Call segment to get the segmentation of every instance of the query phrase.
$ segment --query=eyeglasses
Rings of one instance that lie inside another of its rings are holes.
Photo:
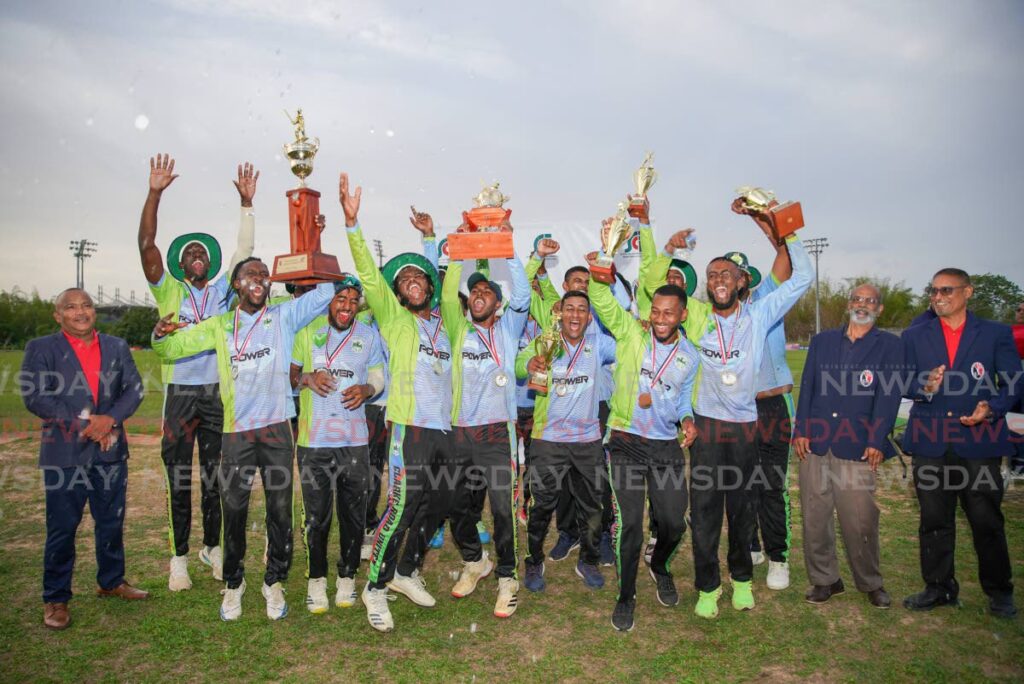
[[[961,285],[957,286],[944,286],[938,287],[928,286],[925,288],[925,292],[928,297],[933,298],[940,295],[944,297],[949,297],[957,290],[966,288],[968,285]]]
[[[855,295],[851,295],[849,298],[849,302],[853,304],[865,304],[870,306],[874,306],[879,303],[879,299],[875,297],[867,297]]]

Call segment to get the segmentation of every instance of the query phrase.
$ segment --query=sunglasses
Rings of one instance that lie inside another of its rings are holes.
[[[925,288],[925,292],[928,297],[933,298],[940,295],[944,297],[949,297],[957,290],[963,289],[967,287],[966,285],[960,285],[958,286],[945,286],[937,287],[929,286]]]

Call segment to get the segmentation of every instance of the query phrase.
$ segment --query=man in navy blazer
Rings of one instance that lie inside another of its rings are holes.
[[[846,327],[822,332],[812,339],[802,376],[793,447],[801,461],[799,475],[805,563],[811,586],[804,598],[811,604],[821,604],[845,590],[837,563],[833,515],[838,514],[848,560],[857,589],[866,594],[871,605],[889,609],[892,601],[883,586],[880,568],[879,510],[875,501],[876,467],[895,453],[889,438],[900,405],[903,353],[900,339],[874,326],[884,308],[879,288],[867,282],[852,289],[848,305],[850,320]]]
[[[20,390],[26,408],[43,420],[39,461],[45,489],[47,533],[44,558],[43,598],[45,627],[63,629],[71,623],[68,607],[75,556],[75,536],[87,500],[95,523],[98,594],[126,599],[145,599],[148,594],[124,582],[125,559],[122,535],[126,497],[128,447],[122,423],[135,412],[143,398],[142,382],[125,340],[95,333],[96,314],[90,296],[80,289],[68,289],[57,296],[54,316],[62,331],[35,339],[27,344],[19,380]]]
[[[1001,458],[1015,453],[1004,417],[1021,394],[1021,368],[1009,326],[976,318],[966,307],[974,291],[967,272],[950,267],[936,273],[927,289],[936,318],[905,330],[903,334],[906,364],[911,375],[904,395],[914,400],[903,442],[903,449],[912,455],[915,487],[920,506],[919,540],[924,590],[903,600],[906,608],[926,611],[941,605],[958,604],[959,586],[954,575],[955,513],[958,499],[970,524],[979,564],[980,585],[988,596],[990,611],[1000,617],[1014,617],[1013,586],[1002,512],[1003,482],[1000,470]]]

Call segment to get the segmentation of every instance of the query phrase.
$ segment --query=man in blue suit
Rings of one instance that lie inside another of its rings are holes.
[[[805,596],[808,603],[821,604],[845,590],[836,559],[834,512],[838,515],[846,551],[856,588],[867,595],[869,602],[877,608],[890,608],[891,600],[883,585],[880,569],[879,510],[875,500],[876,468],[884,459],[893,456],[895,450],[888,437],[894,425],[900,401],[903,355],[900,339],[875,327],[875,322],[884,309],[879,288],[867,283],[855,287],[848,300],[849,323],[846,327],[822,332],[811,340],[801,382],[793,448],[801,460],[799,476],[805,562],[811,586]]]
[[[125,560],[122,536],[126,496],[128,447],[122,423],[138,409],[143,397],[142,382],[125,340],[95,333],[96,314],[90,296],[80,289],[68,289],[57,296],[54,316],[62,331],[28,342],[18,383],[26,408],[43,420],[39,461],[45,489],[47,534],[45,547],[43,589],[45,627],[64,630],[70,623],[68,607],[75,556],[75,536],[87,500],[95,525],[98,595],[133,600],[146,598],[149,594],[124,582]]]
[[[1004,417],[1020,396],[1021,369],[1009,327],[975,317],[966,308],[974,290],[967,272],[949,267],[936,273],[927,291],[936,318],[907,329],[903,334],[906,364],[911,375],[904,395],[914,400],[903,442],[903,450],[912,455],[915,488],[920,506],[919,541],[924,590],[905,599],[904,606],[912,610],[929,610],[942,605],[958,604],[959,586],[954,575],[955,513],[958,499],[970,525],[979,564],[980,585],[988,596],[991,613],[999,617],[1013,617],[1016,612],[1002,511],[1003,482],[1000,470],[1001,458],[1015,453]]]

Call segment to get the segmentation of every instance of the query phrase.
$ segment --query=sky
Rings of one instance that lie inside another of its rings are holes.
[[[1012,200],[1024,183],[1024,29],[1024,3],[915,1],[668,2],[599,0],[504,3],[346,2],[291,0],[13,2],[0,7],[0,125],[5,132],[0,167],[0,287],[51,296],[74,282],[75,265],[67,242],[85,237],[99,244],[84,273],[88,291],[146,291],[135,238],[152,154],[170,152],[180,175],[160,202],[158,244],[164,250],[178,233],[212,232],[230,255],[238,224],[238,196],[232,184],[238,162],[252,161],[261,172],[256,198],[256,254],[266,259],[288,252],[286,191],[296,184],[280,149],[293,135],[284,111],[303,108],[307,133],[321,142],[309,185],[323,192],[324,249],[351,267],[337,195],[337,174],[344,169],[364,190],[360,221],[368,238],[381,238],[387,255],[418,248],[418,236],[408,222],[409,204],[433,215],[441,233],[454,228],[483,182],[501,181],[519,238],[551,228],[597,237],[601,221],[631,189],[633,171],[650,149],[660,178],[649,195],[658,243],[682,227],[697,228],[699,272],[712,256],[737,248],[767,267],[771,248],[749,220],[728,211],[736,186],[757,184],[804,205],[804,238],[829,238],[820,262],[823,277],[885,277],[920,290],[939,267],[959,266],[973,273],[1000,273],[1024,286],[1024,258]]]

